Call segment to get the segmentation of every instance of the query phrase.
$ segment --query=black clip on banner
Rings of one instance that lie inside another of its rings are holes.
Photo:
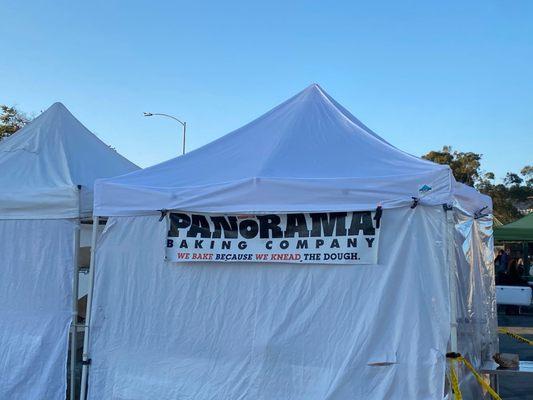
[[[377,206],[374,219],[376,222],[376,229],[379,229],[380,227],[380,222],[382,215],[382,206],[378,205],[380,206]]]
[[[159,219],[159,222],[163,221],[163,220],[168,213],[168,210],[163,209],[161,210],[160,211],[161,215]]]

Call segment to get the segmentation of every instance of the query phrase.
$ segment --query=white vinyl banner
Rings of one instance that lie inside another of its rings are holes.
[[[188,213],[171,213],[169,217],[170,227],[166,243],[166,260],[173,262],[249,262],[327,264],[377,264],[381,209],[375,211],[276,214],[254,215],[223,215]]]

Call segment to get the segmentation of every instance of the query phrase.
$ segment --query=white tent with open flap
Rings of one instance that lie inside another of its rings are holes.
[[[80,221],[92,215],[93,184],[96,178],[110,177],[134,171],[138,168],[105,144],[89,131],[61,103],[56,103],[19,131],[0,142],[0,299],[0,400],[27,399],[64,399],[66,391],[66,367],[69,330],[76,304],[73,293],[77,280],[77,258],[79,247]]]
[[[450,276],[456,276],[454,201],[455,183],[450,169],[402,152],[373,133],[315,84],[251,123],[195,151],[144,170],[109,179],[98,180],[95,185],[95,216],[110,217],[96,249],[94,285],[86,357],[90,359],[88,393],[90,399],[144,399],[148,398],[321,400],[354,399],[442,399],[445,394],[446,351],[458,351],[457,329],[450,319],[456,314],[457,296],[450,296]]]
[[[454,243],[455,265],[451,281],[452,288],[451,292],[456,294],[450,299],[455,305],[451,308],[456,310],[456,314],[451,316],[456,322],[456,332],[453,336],[457,337],[457,346],[461,353],[466,356],[475,367],[479,368],[482,364],[492,360],[492,355],[498,351],[497,320],[497,312],[494,273],[494,254],[492,200],[489,196],[480,193],[472,187],[459,183],[455,183],[453,216],[454,224]],[[472,399],[483,398],[483,390],[475,383],[475,378],[467,369],[458,370],[463,398]]]

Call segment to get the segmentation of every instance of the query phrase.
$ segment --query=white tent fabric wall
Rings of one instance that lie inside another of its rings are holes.
[[[340,266],[336,265],[208,264],[201,265],[169,264],[164,261],[164,243],[168,226],[156,216],[111,218],[98,246],[90,348],[92,361],[89,383],[89,399],[139,399],[154,398],[319,400],[328,399],[439,399],[444,391],[445,352],[449,336],[448,273],[444,247],[445,217],[442,207],[421,207],[384,210],[378,265]]]
[[[477,369],[483,361],[490,360],[493,354],[498,351],[498,342],[494,276],[494,265],[492,223],[492,202],[491,198],[478,192],[474,188],[456,182],[454,195],[455,199],[454,215],[455,227],[454,239],[455,243],[455,256],[457,267],[457,273],[455,277],[456,287],[458,335],[458,350],[464,354]],[[481,389],[469,371],[462,369],[460,375],[463,398],[475,400],[483,397]]]
[[[478,192],[474,188],[461,184],[457,184],[455,193],[456,203],[454,209],[457,271],[456,281],[458,286],[458,291],[459,327],[462,331],[462,339],[470,343],[462,343],[463,353],[469,354],[474,365],[479,366],[480,362],[491,358],[498,346],[497,321],[496,309],[492,220],[492,202],[491,198]]]
[[[1,271],[0,288],[0,400],[48,399],[53,400],[65,399],[66,390],[66,373],[67,341],[72,312],[73,244],[75,225],[72,221],[62,220],[0,220],[0,253],[2,258],[0,264]]]
[[[490,360],[493,354],[498,351],[497,317],[496,308],[494,276],[492,222],[492,216],[489,215],[476,219],[457,209],[455,213],[456,227],[456,246],[457,274],[455,278],[457,283],[458,323],[458,341],[460,352],[466,356],[476,368],[480,368],[481,362]],[[472,378],[468,371],[463,370],[460,378],[465,380],[463,387],[470,386],[469,391],[474,393],[471,397],[464,396],[465,399],[474,399],[481,398],[479,385]]]
[[[493,260],[488,263],[486,255],[491,253],[490,237],[483,232],[490,226],[490,221],[481,221],[467,218],[463,215],[457,215],[458,237],[456,250],[459,263],[457,281],[459,286],[458,295],[460,313],[458,317],[460,337],[465,342],[461,344],[462,352],[468,354],[474,365],[479,366],[481,361],[490,359],[497,349],[496,305],[495,300]]]
[[[138,168],[105,144],[89,131],[60,103],[55,103],[32,122],[0,143],[0,254],[2,258],[0,264],[0,400],[29,399],[63,400],[65,396],[68,335],[72,314],[72,297],[75,237],[78,218],[92,215],[93,184],[95,179],[132,172]]]

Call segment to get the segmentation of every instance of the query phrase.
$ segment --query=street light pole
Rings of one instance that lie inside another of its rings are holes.
[[[183,130],[183,135],[182,144],[183,142],[182,149],[182,154],[185,154],[186,138],[186,127],[187,125],[185,121],[182,121],[175,117],[174,116],[162,113],[156,113],[144,112],[144,116],[146,117],[157,116],[161,116],[165,117],[170,118],[176,121],[182,126]]]
[[[183,156],[185,154],[186,138],[186,123],[184,120],[183,125],[183,133],[182,148],[182,152]]]

